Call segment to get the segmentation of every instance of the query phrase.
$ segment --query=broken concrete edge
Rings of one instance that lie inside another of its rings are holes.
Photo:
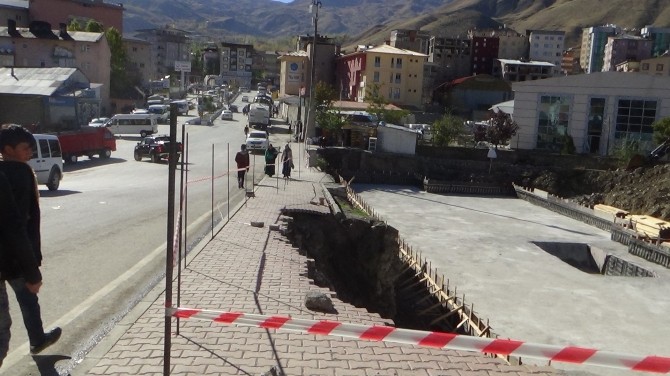
[[[320,184],[322,190],[323,196],[327,202],[332,214],[336,216],[338,218],[342,216],[343,216],[343,214],[339,206],[332,196],[326,185],[323,183]]]

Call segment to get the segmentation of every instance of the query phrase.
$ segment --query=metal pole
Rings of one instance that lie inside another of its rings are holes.
[[[184,214],[184,192],[185,188],[184,173],[184,160],[185,156],[182,149],[180,164],[181,169],[180,174],[180,185],[179,200],[180,206],[177,229],[181,235],[185,224],[183,220]],[[184,242],[180,241],[178,246],[179,248],[178,266],[177,273],[178,271],[177,284],[177,306],[180,307],[181,287],[181,270],[183,254],[182,249],[186,247]],[[182,123],[182,130],[181,134],[182,148],[183,149],[185,134],[185,125]],[[180,321],[177,317],[176,334],[179,335],[180,325]]]
[[[170,150],[168,182],[168,198],[167,229],[166,279],[165,302],[165,308],[168,309],[172,308],[172,285],[174,257],[174,220],[175,198],[176,146],[176,125],[178,113],[177,104],[172,103],[170,109],[171,113],[170,128]],[[163,375],[166,376],[170,374],[171,331],[171,317],[166,315],[164,324],[164,360]]]
[[[231,144],[227,143],[227,161],[228,169],[227,190],[227,213],[228,223],[230,220],[230,169],[230,145]]]
[[[314,34],[310,59],[311,66],[310,79],[309,108],[309,109],[305,111],[307,116],[305,124],[305,130],[309,129],[308,128],[309,122],[314,116],[314,96],[316,76],[316,48],[317,44],[318,24],[318,10],[322,5],[321,1],[317,0],[312,0],[310,7],[310,11],[314,10],[314,15],[313,19],[314,25]],[[305,131],[305,135],[307,136],[307,131]]]
[[[185,198],[184,205],[184,223],[186,224],[184,227],[184,236],[183,241],[185,246],[185,250],[188,251],[186,247],[188,243],[187,240],[187,233],[188,215],[187,217],[188,209],[188,153],[189,149],[188,145],[188,140],[189,138],[187,133],[186,138],[184,142],[184,156],[181,158],[185,158],[184,167],[182,168],[186,168],[185,174],[185,178],[186,184],[184,188],[184,194]],[[186,265],[186,260],[184,260],[184,269]]]
[[[211,219],[211,239],[215,238],[214,237],[214,144],[212,144],[211,157],[211,197],[210,201]]]

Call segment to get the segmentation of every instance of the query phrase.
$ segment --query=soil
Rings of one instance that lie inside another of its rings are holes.
[[[597,170],[567,170],[545,171],[525,180],[525,184],[535,188],[545,190],[555,195],[565,198],[569,198],[583,205],[590,206],[597,204],[605,204],[629,211],[633,214],[643,214],[670,221],[670,164],[661,164],[653,166],[643,167],[630,171],[623,169],[609,171]]]

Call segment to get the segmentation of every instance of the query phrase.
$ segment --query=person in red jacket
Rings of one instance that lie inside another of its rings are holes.
[[[241,144],[241,150],[236,154],[235,161],[237,165],[238,186],[240,189],[244,188],[245,176],[246,172],[248,172],[250,163],[249,153],[246,149],[246,144]]]

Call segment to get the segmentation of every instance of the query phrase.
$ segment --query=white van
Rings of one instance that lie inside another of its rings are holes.
[[[33,155],[31,159],[28,163],[34,171],[37,179],[38,184],[45,184],[50,191],[57,190],[63,177],[63,163],[61,146],[57,136],[44,134],[33,134],[36,142],[36,148],[33,149]]]
[[[147,136],[158,132],[157,120],[157,116],[153,114],[116,114],[105,125],[114,135],[125,134],[138,134],[143,138]]]
[[[188,115],[189,107],[189,102],[186,100],[176,100],[171,102],[172,103],[176,103],[178,107],[178,114],[181,116],[186,116]]]

